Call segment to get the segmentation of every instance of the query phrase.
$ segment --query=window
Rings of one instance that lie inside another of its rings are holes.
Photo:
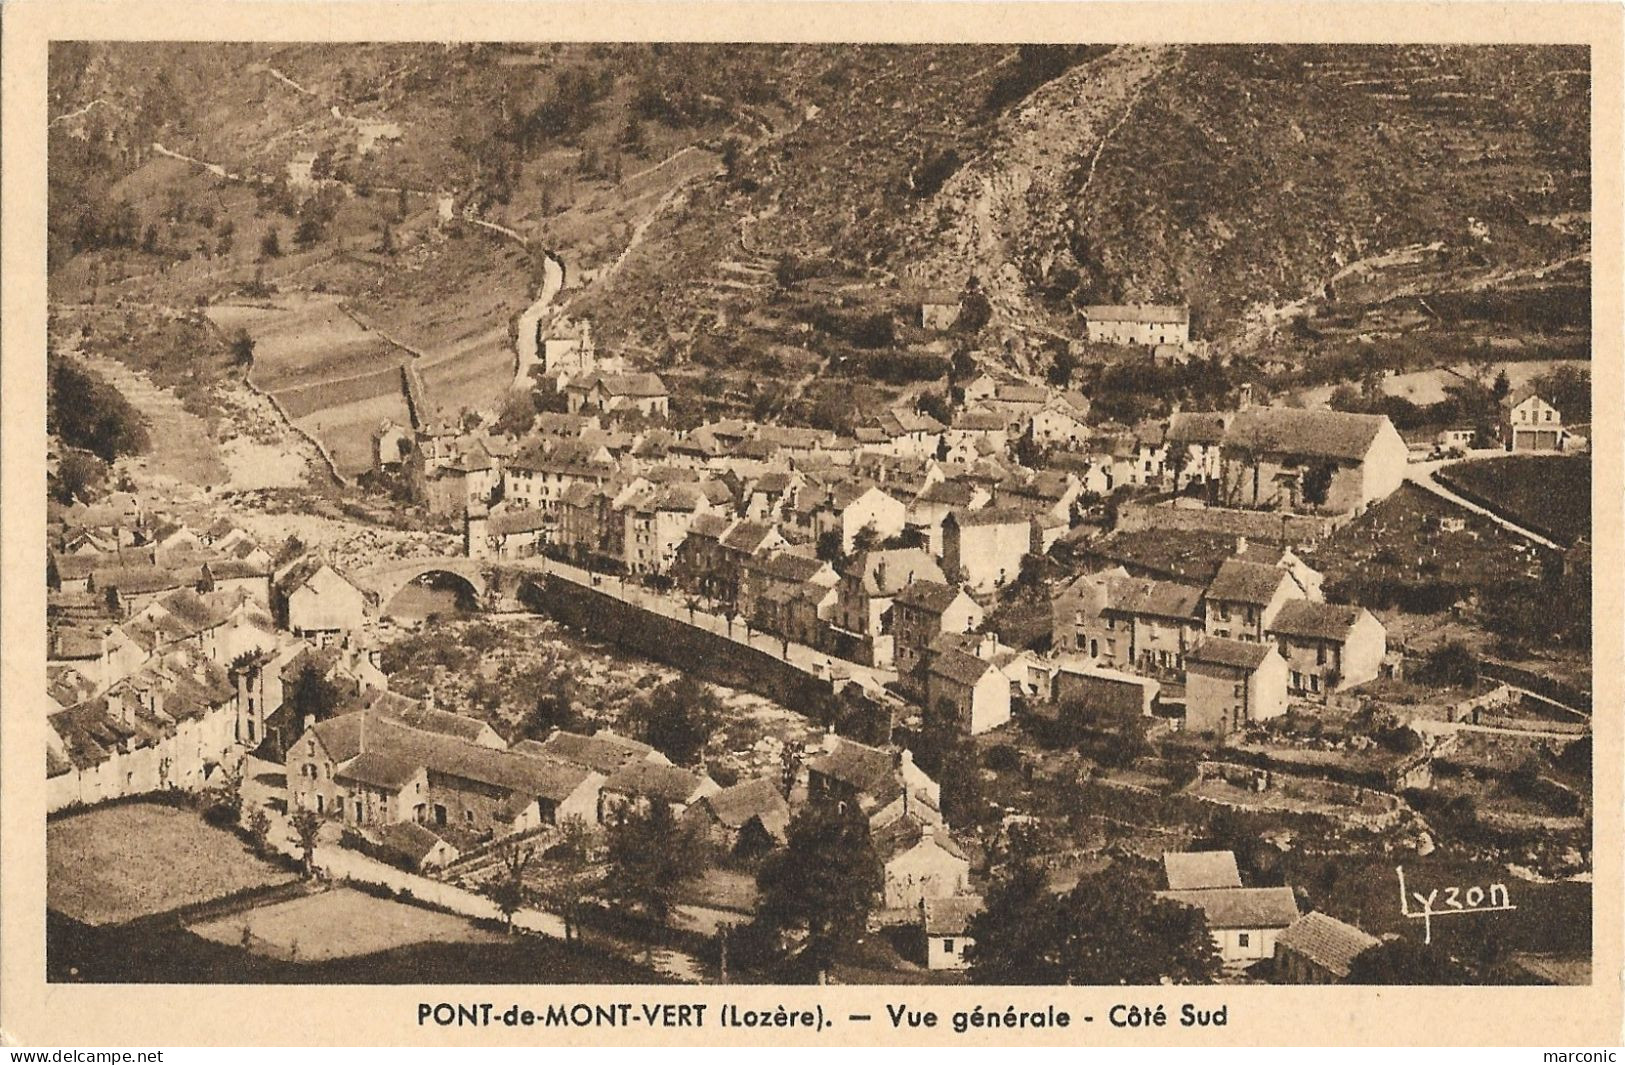
[[[1326,662],[1326,648],[1324,644],[1318,644],[1316,649],[1317,653],[1317,665],[1324,665]]]
[[[1250,934],[1244,932],[1237,935],[1237,944],[1239,948],[1246,948],[1249,946],[1250,938]]]
[[[1309,674],[1310,691],[1317,693],[1320,691],[1321,683],[1321,678],[1315,674]]]
[[[950,938],[943,940],[944,954],[955,954],[955,940]]]
[[[474,821],[474,812],[470,809],[465,809],[464,813],[465,815],[465,823],[472,824]]]
[[[1294,669],[1291,673],[1291,677],[1292,687],[1296,689],[1302,687],[1302,680],[1300,672]]]

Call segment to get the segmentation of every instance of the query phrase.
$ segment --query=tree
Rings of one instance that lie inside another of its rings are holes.
[[[99,458],[87,452],[74,450],[63,454],[58,464],[55,476],[56,498],[64,504],[92,501],[99,496],[107,481],[109,466]]]
[[[675,905],[681,886],[700,871],[702,853],[694,832],[678,824],[669,804],[655,801],[645,810],[629,809],[610,824],[607,835],[608,869],[604,884],[605,894],[616,904],[636,911],[658,924],[664,924]]]
[[[495,878],[482,884],[481,890],[497,907],[503,918],[506,931],[512,935],[514,914],[528,901],[529,892],[524,879],[525,873],[535,856],[535,848],[531,844],[510,840],[498,847],[497,853],[499,872]]]
[[[1491,389],[1492,398],[1498,403],[1510,393],[1510,381],[1507,371],[1503,368],[1498,372]]]
[[[1049,896],[1032,867],[1020,867],[989,895],[987,908],[971,924],[970,978],[977,983],[1029,983],[1091,985],[1145,985],[1212,982],[1222,965],[1201,909],[1159,898],[1149,876],[1116,863],[1101,872],[1086,876],[1065,896]]]
[[[382,227],[380,242],[377,250],[380,254],[392,256],[397,252],[392,227],[386,223]]]
[[[644,740],[661,751],[678,764],[689,765],[698,760],[721,718],[721,705],[716,695],[707,685],[688,674],[683,675],[654,689],[633,708],[634,719],[640,724]]]
[[[234,364],[244,367],[252,366],[256,342],[244,328],[239,328],[234,334],[230,342],[230,347]]]
[[[1077,359],[1067,350],[1060,350],[1055,353],[1053,360],[1046,375],[1046,379],[1048,383],[1058,388],[1067,388],[1070,384],[1074,372],[1077,366]]]
[[[307,662],[298,673],[294,682],[285,693],[284,700],[291,708],[295,721],[304,721],[307,727],[330,717],[343,699],[343,692],[337,684],[326,677],[314,663]]]
[[[297,245],[302,248],[308,248],[319,242],[324,234],[324,228],[318,219],[307,215],[298,224],[295,229],[294,238]],[[280,252],[268,252],[269,256]]]
[[[845,554],[842,545],[841,533],[837,530],[830,530],[819,535],[816,544],[815,552],[818,559],[834,566],[840,566],[845,560]]]
[[[1336,470],[1335,464],[1328,462],[1320,462],[1312,465],[1303,472],[1301,479],[1301,489],[1304,502],[1311,506],[1318,507],[1325,505]]]
[[[1353,959],[1347,979],[1349,984],[1372,985],[1429,985],[1462,983],[1465,979],[1463,968],[1441,950],[1403,938],[1396,938],[1379,943],[1366,949]]]
[[[1048,891],[1043,870],[1025,859],[1014,864],[987,889],[984,910],[972,918],[966,934],[973,944],[966,949],[971,983],[990,985],[1037,985],[1062,983],[1054,961],[1048,954],[1057,933],[1059,898]]]
[[[963,332],[973,335],[979,333],[992,319],[992,305],[984,293],[973,283],[973,287],[969,287],[964,295],[956,325]]]
[[[281,256],[280,236],[276,227],[272,227],[262,236],[260,248],[262,258],[272,258]]]
[[[323,820],[313,811],[308,809],[301,809],[292,816],[292,825],[301,851],[303,872],[307,878],[313,874],[315,849]]]
[[[875,523],[871,521],[863,526],[853,535],[852,554],[862,554],[875,549],[878,545],[880,538]]]
[[[540,893],[548,906],[561,917],[564,923],[565,941],[569,943],[579,940],[581,916],[585,897],[600,886],[591,882],[592,831],[580,816],[569,816],[559,823],[560,840],[542,855],[551,868]]]
[[[270,823],[270,819],[263,808],[256,807],[250,815],[245,826],[252,846],[256,854],[263,854],[267,851]]]
[[[985,798],[977,747],[969,738],[956,734],[941,757],[937,778],[940,782],[942,815],[949,824],[962,827],[976,825],[986,819],[989,807]]]
[[[511,391],[504,399],[501,410],[493,426],[494,431],[517,438],[529,432],[538,411],[533,390],[527,389]]]
[[[99,375],[71,359],[53,357],[49,364],[46,419],[48,432],[55,434],[67,446],[87,450],[109,464],[124,455],[138,454],[147,451],[151,443],[145,418],[114,386]]]
[[[786,935],[801,934],[805,939],[799,956],[816,972],[819,983],[824,983],[839,948],[863,931],[868,914],[884,884],[882,865],[871,843],[867,818],[854,805],[822,803],[805,808],[790,824],[787,846],[769,857],[758,873],[758,919],[779,934],[781,942]]]

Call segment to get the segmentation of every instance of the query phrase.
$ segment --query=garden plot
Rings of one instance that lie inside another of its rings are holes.
[[[257,888],[286,883],[294,877],[259,859],[232,833],[207,825],[195,811],[157,804],[131,803],[103,807],[51,820],[47,828],[47,896],[49,908],[89,925],[116,924]]]
[[[189,930],[206,939],[226,945],[246,947],[252,953],[287,961],[315,961],[371,954],[419,943],[471,943],[501,941],[504,936],[478,928],[468,919],[391,900],[381,899],[345,887],[270,904],[191,926]]]

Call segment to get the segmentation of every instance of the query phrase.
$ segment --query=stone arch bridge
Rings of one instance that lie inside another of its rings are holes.
[[[384,608],[407,586],[423,577],[433,575],[455,578],[467,586],[476,601],[483,605],[487,599],[490,583],[486,570],[478,561],[459,556],[391,559],[353,572],[349,576],[358,587],[375,596],[380,609]]]

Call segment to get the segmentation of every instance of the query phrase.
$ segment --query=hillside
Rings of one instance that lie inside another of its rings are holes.
[[[544,249],[566,263],[565,314],[592,320],[599,343],[670,375],[686,414],[727,409],[839,424],[857,403],[936,387],[955,345],[1032,374],[1081,336],[1080,307],[1101,301],[1187,301],[1196,333],[1223,349],[1307,378],[1373,352],[1397,367],[1432,358],[1587,356],[1589,345],[1589,82],[1583,50],[1499,47],[528,46],[70,45],[52,52],[52,296],[60,305],[118,298],[167,306],[333,293],[402,357],[416,351],[443,413],[499,403],[513,366],[511,324],[536,292]],[[906,324],[907,298],[919,285],[960,289],[974,276],[993,313],[977,336],[933,336]]]

